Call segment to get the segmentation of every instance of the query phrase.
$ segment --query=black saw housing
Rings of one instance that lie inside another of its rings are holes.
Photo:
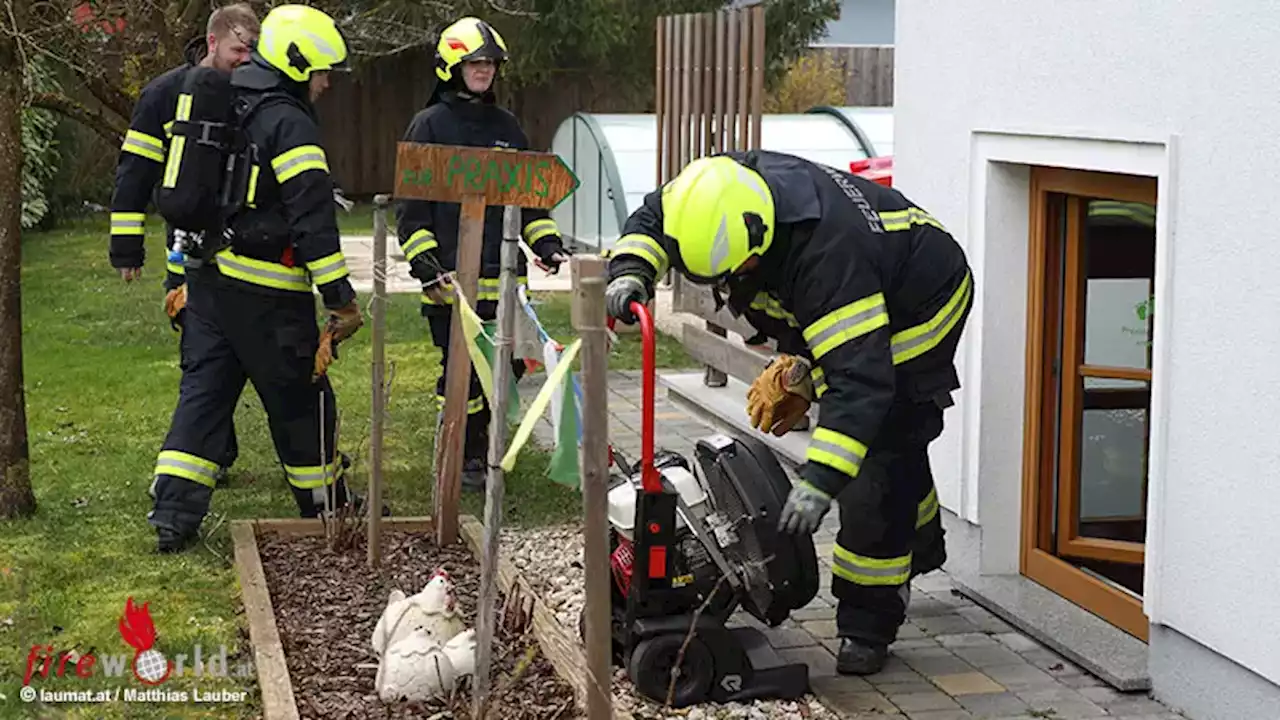
[[[778,532],[777,524],[792,483],[772,451],[758,438],[711,434],[695,441],[693,464],[679,453],[653,450],[654,334],[647,308],[635,302],[630,307],[640,320],[644,348],[642,458],[634,464],[613,451],[614,474],[609,485],[612,594],[611,630],[615,662],[624,667],[639,692],[657,702],[682,707],[706,701],[723,702],[768,698],[795,699],[809,691],[808,668],[804,663],[787,664],[774,651],[759,628],[734,622],[735,611],[744,610],[766,626],[777,626],[815,597],[819,587],[819,568],[812,536]],[[680,665],[673,682],[672,668]]]

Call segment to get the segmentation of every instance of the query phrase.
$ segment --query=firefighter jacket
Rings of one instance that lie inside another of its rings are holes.
[[[242,126],[254,153],[243,208],[228,221],[230,247],[219,248],[212,258],[222,278],[266,295],[312,293],[313,284],[320,291],[326,309],[342,308],[356,298],[340,243],[333,193],[334,185],[320,139],[320,130],[311,103],[305,98],[306,86],[289,82],[274,71],[253,61],[237,68],[232,75],[237,113],[248,113]]]
[[[145,263],[144,233],[146,212],[156,186],[161,179],[180,90],[187,72],[200,61],[206,40],[201,36],[188,44],[184,51],[186,62],[165,72],[144,86],[134,106],[131,120],[119,153],[112,199],[110,219],[111,234],[109,256],[112,266],[118,268],[142,267]],[[167,274],[165,286],[171,290],[184,282],[184,268],[180,261],[172,257],[166,262]],[[166,228],[167,248],[173,245],[172,228]]]
[[[856,476],[869,447],[878,442],[893,443],[895,438],[878,436],[894,405],[937,402],[945,407],[959,383],[952,359],[961,327],[972,301],[973,284],[965,253],[941,224],[898,191],[837,170],[783,154],[757,151],[724,153],[755,168],[767,182],[775,201],[775,238],[756,269],[729,282],[728,306],[766,334],[777,338],[780,352],[801,355],[811,362],[820,411],[801,477],[833,498]],[[678,247],[663,231],[661,191],[657,190],[630,216],[609,262],[609,278],[637,275],[650,287],[669,267],[682,270]]]
[[[413,117],[403,137],[408,142],[528,150],[528,139],[514,115],[493,103],[492,94],[470,101],[462,98],[453,90],[441,90],[438,85],[433,99],[439,98]],[[456,271],[461,209],[460,203],[405,200],[397,202],[397,236],[404,255],[413,268],[412,274],[425,284],[434,280],[438,271]],[[502,206],[488,206],[485,215],[476,311],[481,317],[490,318],[494,316],[498,299],[503,218]],[[521,214],[522,238],[539,258],[545,260],[563,249],[562,239],[556,223],[545,209],[523,208]],[[522,252],[517,259],[520,285],[527,285],[527,260]],[[428,313],[435,303],[423,294],[423,313]]]

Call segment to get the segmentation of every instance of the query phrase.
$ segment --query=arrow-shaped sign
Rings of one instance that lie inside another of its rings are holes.
[[[485,205],[511,205],[529,208],[553,208],[573,193],[579,185],[579,180],[558,155],[552,153],[404,142],[397,145],[395,198],[461,202],[467,197],[483,197]]]

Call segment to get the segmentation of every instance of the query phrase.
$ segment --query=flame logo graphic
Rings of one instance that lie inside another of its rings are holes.
[[[141,682],[148,685],[159,685],[168,679],[173,669],[173,663],[165,658],[163,654],[153,648],[156,636],[155,627],[149,612],[149,603],[143,604],[141,608],[136,608],[130,595],[127,599],[124,616],[119,621],[119,631],[124,641],[136,650],[132,665],[133,674]]]

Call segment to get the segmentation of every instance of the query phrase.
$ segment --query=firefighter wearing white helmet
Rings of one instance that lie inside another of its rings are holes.
[[[402,139],[409,142],[526,150],[530,142],[515,116],[497,104],[493,86],[509,56],[505,41],[491,25],[475,17],[464,17],[441,31],[437,44],[435,66],[437,81],[426,107],[413,116]],[[435,391],[442,421],[451,325],[451,307],[454,300],[447,277],[456,269],[460,211],[459,203],[409,200],[397,203],[397,237],[414,277],[423,283],[422,307],[434,345],[441,349],[441,370]],[[490,410],[477,375],[471,371],[462,481],[464,489],[475,491],[483,488]],[[494,205],[485,211],[478,296],[474,298],[478,315],[485,320],[495,318],[498,295],[503,209]],[[543,269],[555,272],[568,255],[557,226],[547,210],[526,208],[521,211],[522,236]],[[523,253],[517,258],[520,283],[527,284],[527,263]],[[525,372],[523,361],[512,363],[517,379]]]
[[[325,372],[334,345],[354,333],[363,323],[340,244],[333,199],[333,185],[312,104],[328,86],[329,72],[347,68],[348,46],[331,17],[309,6],[287,5],[274,8],[262,21],[258,44],[249,61],[231,74],[232,120],[247,148],[241,156],[246,164],[244,191],[217,227],[225,232],[202,233],[196,262],[188,261],[184,343],[186,352],[179,402],[156,466],[150,522],[156,527],[160,552],[180,551],[194,540],[210,502],[220,438],[246,380],[251,381],[264,404],[277,454],[302,516],[315,517],[327,508],[361,503],[346,487],[347,458],[335,449],[336,400]],[[318,290],[329,316],[323,335],[317,327],[314,288]],[[170,169],[178,184],[184,173],[179,159]]]
[[[943,430],[943,413],[959,384],[953,358],[972,303],[973,281],[963,250],[937,220],[898,191],[844,172],[781,153],[753,151],[728,153],[695,160],[665,186],[651,193],[629,218],[609,263],[608,312],[624,322],[636,322],[629,305],[651,299],[655,280],[672,268],[693,282],[711,285],[718,300],[776,342],[780,356],[758,376],[748,392],[747,411],[759,431],[785,435],[815,401],[821,409],[807,454],[778,524],[782,531],[813,533],[839,495],[840,527],[832,561],[840,649],[836,669],[849,675],[879,672],[905,615],[910,578],[942,567],[946,553],[927,447]]]

